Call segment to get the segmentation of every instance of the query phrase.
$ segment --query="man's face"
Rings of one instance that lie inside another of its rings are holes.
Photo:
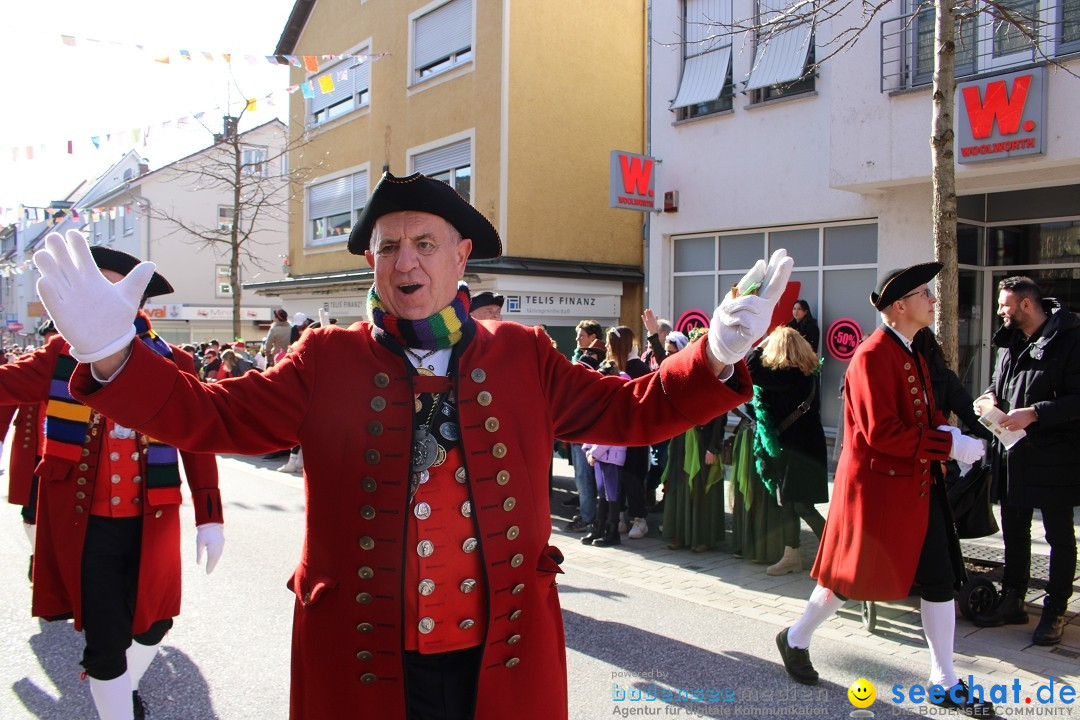
[[[923,284],[911,291],[898,301],[903,305],[906,316],[919,327],[927,327],[933,324],[936,298],[928,284]]]
[[[597,340],[598,336],[587,333],[583,328],[577,330],[576,340],[578,348],[584,348],[589,347]]]
[[[1030,301],[1025,302],[1026,298],[1011,291],[1002,289],[999,293],[997,314],[1003,321],[1006,328],[1022,330],[1026,325],[1031,315]]]
[[[485,305],[470,313],[475,320],[491,320],[502,321],[503,319],[500,306],[493,304],[489,305]]]
[[[413,211],[388,213],[376,221],[369,250],[365,251],[366,258],[375,271],[375,287],[388,313],[407,320],[422,320],[440,311],[451,303],[457,292],[458,282],[462,277],[472,245],[471,239],[455,240],[456,234],[445,219],[429,213]]]

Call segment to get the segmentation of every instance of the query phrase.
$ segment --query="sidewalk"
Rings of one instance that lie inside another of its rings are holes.
[[[801,614],[815,583],[808,575],[818,540],[804,527],[802,548],[805,571],[774,578],[765,574],[765,565],[752,563],[720,550],[696,554],[687,549],[669,550],[658,532],[659,515],[649,516],[650,536],[640,540],[624,539],[622,546],[603,548],[581,545],[581,535],[562,532],[562,526],[573,514],[574,508],[562,508],[561,501],[573,495],[573,473],[568,463],[556,457],[552,504],[554,529],[551,542],[565,553],[564,571],[581,570],[737,616],[774,624],[778,630],[791,625]],[[1028,594],[1032,619],[1027,625],[988,629],[978,628],[958,614],[956,628],[956,668],[963,678],[970,673],[985,687],[995,684],[1011,685],[1017,677],[1027,689],[1046,683],[1050,677],[1075,685],[1080,683],[1080,595],[1075,593],[1070,604],[1070,620],[1063,643],[1051,648],[1035,646],[1030,640],[1041,609],[1041,591]],[[912,597],[900,603],[877,603],[877,626],[873,634],[863,628],[860,603],[850,602],[814,636],[859,646],[882,656],[921,657],[929,668],[929,658],[918,615],[918,598]],[[1032,534],[1040,539],[1033,543],[1033,555],[1048,552],[1041,540],[1041,525],[1036,521]],[[979,542],[1000,549],[1000,534]]]

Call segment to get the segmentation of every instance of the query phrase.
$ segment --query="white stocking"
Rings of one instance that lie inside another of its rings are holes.
[[[130,676],[126,672],[120,677],[110,680],[89,679],[91,693],[101,720],[133,720],[134,714]]]
[[[921,606],[922,626],[929,647],[931,659],[931,669],[930,680],[932,684],[938,684],[947,689],[959,682],[953,663],[954,634],[955,626],[955,606],[952,600],[945,602],[932,602],[922,599]]]
[[[141,644],[133,640],[131,645],[126,652],[128,671],[130,679],[132,691],[138,690],[142,677],[158,653],[159,645],[150,646]]]
[[[844,601],[829,590],[818,584],[812,593],[802,616],[789,630],[787,636],[789,645],[794,648],[807,648],[814,632],[822,623],[838,611],[843,605]]]
[[[31,554],[34,554],[36,543],[36,524],[31,524],[23,522],[23,528],[29,542]]]

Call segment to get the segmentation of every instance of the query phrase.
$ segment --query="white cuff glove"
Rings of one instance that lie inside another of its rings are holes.
[[[89,363],[109,356],[125,348],[135,335],[133,322],[146,287],[156,267],[148,261],[140,264],[115,285],[106,279],[95,263],[85,236],[80,231],[68,230],[65,241],[57,232],[46,237],[43,249],[36,252],[33,259],[41,275],[37,283],[37,291],[61,335],[71,345],[71,355],[80,362]]]
[[[937,427],[938,430],[949,432],[953,438],[952,447],[950,451],[950,457],[965,465],[972,465],[979,461],[985,455],[985,445],[980,439],[963,435],[959,428],[952,426],[945,425]]]
[[[708,338],[710,350],[718,361],[729,365],[738,362],[749,352],[755,341],[769,332],[773,310],[787,284],[794,263],[784,249],[778,249],[771,257],[767,267],[764,260],[759,260],[736,286],[736,298],[726,293],[713,315],[710,325]]]
[[[201,565],[204,549],[206,552],[206,572],[208,576],[214,569],[223,552],[224,542],[223,523],[207,523],[197,526],[196,540],[197,550],[196,563]]]

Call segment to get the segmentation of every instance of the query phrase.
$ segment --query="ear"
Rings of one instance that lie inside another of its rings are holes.
[[[375,259],[372,251],[369,249],[364,251],[364,255],[370,267],[373,269],[375,268]]]
[[[455,249],[456,255],[456,261],[458,268],[458,274],[459,278],[464,277],[464,272],[468,258],[471,253],[472,247],[472,240],[468,238],[463,238],[457,245]]]

